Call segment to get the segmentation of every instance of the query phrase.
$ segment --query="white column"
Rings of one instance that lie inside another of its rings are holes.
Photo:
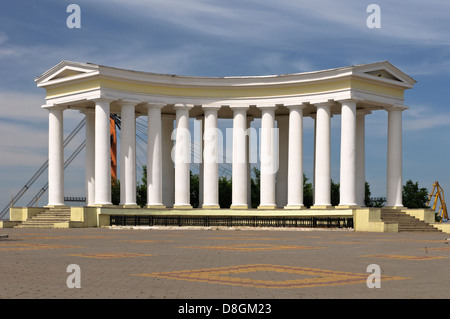
[[[86,194],[86,206],[92,206],[95,202],[95,112],[90,110],[85,111],[86,125],[86,141],[85,150],[86,154],[85,163],[85,172]]]
[[[49,144],[48,148],[49,152],[48,165],[48,206],[64,206],[64,158],[63,135],[63,108],[48,108],[49,114]]]
[[[174,171],[174,162],[172,158],[172,150],[174,146],[174,143],[172,139],[172,134],[174,130],[174,123],[175,115],[169,114],[162,114],[162,167],[163,173],[162,187],[163,205],[167,207],[173,207],[174,203],[174,180],[175,176]]]
[[[175,199],[174,208],[192,208],[190,201],[190,171],[191,149],[191,141],[189,127],[189,111],[192,106],[182,105],[175,105],[176,112],[175,155],[174,153],[175,165]]]
[[[159,104],[150,104],[145,104],[148,108],[147,153],[147,208],[164,208],[162,190],[162,182],[163,178],[162,173],[162,127],[161,108],[165,105]]]
[[[248,206],[250,209],[252,204],[251,197],[251,161],[250,157],[251,145],[251,138],[250,136],[252,131],[251,130],[251,122],[253,121],[253,117],[249,116],[247,116],[247,131],[248,133],[246,137],[246,141],[247,145],[246,150],[247,173],[247,200]]]
[[[358,206],[365,207],[365,116],[371,112],[363,109],[360,110],[357,110],[356,129],[356,192],[356,202]]]
[[[276,107],[261,107],[262,116],[261,119],[261,155],[260,184],[260,202],[259,209],[272,209],[276,208],[275,187],[275,176],[278,169],[278,162],[276,149],[275,119],[275,111]]]
[[[199,168],[199,174],[198,172],[199,180],[199,192],[198,190],[199,198],[199,207],[202,207],[204,200],[204,170],[203,151],[204,145],[203,138],[204,140],[205,120],[205,116],[204,115],[197,117],[197,122],[195,122],[198,126],[198,132],[201,137],[197,140],[195,139],[197,131],[194,128],[194,139],[198,144],[198,148],[195,148],[194,155],[194,162],[199,164]],[[196,150],[199,154],[197,156]]]
[[[356,129],[356,101],[350,100],[341,101],[341,137],[340,172],[340,201],[339,206],[346,207],[356,206]]]
[[[248,168],[246,152],[247,152],[246,133],[247,124],[246,113],[249,107],[247,106],[231,106],[233,113],[233,138],[232,171],[232,200],[231,209],[247,209],[249,204],[247,194],[247,172]]]
[[[313,163],[313,174],[312,185],[313,189],[312,194],[312,204],[313,206],[315,202],[315,198],[316,180],[316,163],[317,149],[316,151],[317,139],[316,135],[317,129],[317,114],[315,114],[311,116],[313,118],[314,122],[314,136]]]
[[[276,206],[282,208],[287,205],[288,181],[288,160],[289,138],[289,115],[281,115],[276,117],[278,132],[278,169],[276,173]]]
[[[330,128],[331,110],[330,112],[331,103],[322,103],[316,105],[317,109],[316,120],[316,144],[315,167],[314,196],[314,208],[329,208],[331,205],[331,169],[330,154],[331,150],[330,137]]]
[[[218,133],[218,109],[221,107],[211,106],[202,106],[205,111],[204,124],[203,122],[204,130],[203,168],[203,208],[220,208],[219,203],[219,188],[218,184],[219,180],[218,165],[218,138],[220,137]]]
[[[128,206],[137,206],[136,201],[136,120],[135,107],[136,103],[132,102],[121,102],[121,133],[120,156],[120,167],[121,205]]]
[[[402,114],[403,108],[392,108],[388,109],[388,137],[387,160],[387,194],[386,207],[403,207],[402,200]]]
[[[287,178],[288,182],[288,187],[287,192],[288,198],[288,202],[285,208],[290,209],[300,209],[304,208],[303,197],[303,122],[303,105],[296,105],[294,106],[288,106],[289,110],[289,136],[288,159],[288,174]]]
[[[95,107],[95,201],[94,205],[112,205],[111,200],[111,163],[110,140],[110,100],[104,99],[97,99]]]

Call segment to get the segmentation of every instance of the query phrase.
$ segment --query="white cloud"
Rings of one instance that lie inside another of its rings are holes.
[[[436,110],[436,108],[429,106],[414,106],[404,112],[403,127],[404,131],[413,131],[435,129],[441,126],[449,127],[450,119],[450,113]]]
[[[1,109],[0,118],[7,118],[22,119],[27,120],[34,119],[43,120],[48,115],[40,108],[45,102],[43,94],[36,94],[27,92],[17,91],[6,91],[0,87],[0,111]]]
[[[4,31],[0,31],[0,45],[4,43],[8,40],[8,38],[5,32]]]
[[[355,32],[366,34],[369,30],[366,24],[366,20],[370,13],[365,12],[368,4],[348,0],[344,1],[323,0],[307,1],[290,0],[280,1],[248,1],[244,2],[230,1],[216,1],[194,0],[187,1],[169,0],[156,0],[150,1],[130,0],[126,2],[118,0],[108,0],[109,5],[112,1],[118,6],[123,6],[137,15],[161,20],[204,34],[236,38],[259,39],[267,37],[277,31],[289,31],[300,36],[313,36],[324,31],[343,35],[343,28],[334,28],[338,26],[348,28]],[[381,0],[380,2],[382,27],[377,31],[385,37],[414,41],[436,42],[447,45],[449,41],[447,30],[441,25],[448,25],[448,13],[450,9],[450,3],[440,0],[428,1],[425,7],[423,1],[413,0],[403,3]],[[97,5],[104,5],[106,1],[98,1]]]

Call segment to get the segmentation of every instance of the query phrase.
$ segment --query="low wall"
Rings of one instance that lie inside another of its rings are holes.
[[[443,232],[444,233],[450,234],[450,223],[434,223],[433,226],[437,228]]]
[[[409,209],[405,210],[401,210],[404,212],[418,219],[430,224],[434,224],[435,222],[435,213],[433,210],[429,209]]]
[[[11,207],[10,210],[10,221],[13,222],[21,222],[26,220],[45,210],[43,207]]]
[[[78,227],[98,227],[105,226],[104,223],[99,223],[99,214],[100,208],[94,207],[71,207],[71,222]]]
[[[381,208],[359,208],[353,210],[354,226],[355,231],[372,232],[398,232],[398,224],[394,223],[386,223],[381,220]]]
[[[353,227],[355,231],[372,232],[398,232],[398,224],[394,223],[386,223],[381,220],[381,208],[325,209],[307,209],[293,210],[277,209],[271,210],[249,209],[169,209],[127,208],[117,206],[99,207],[71,207],[71,221],[55,225],[55,227],[67,228],[72,227],[105,227],[110,226],[110,216],[181,216],[185,217],[194,216],[199,217],[203,216],[220,217],[228,216],[233,217],[250,217],[254,216],[271,218],[269,217],[303,218],[313,217],[322,218],[353,218]],[[0,228],[12,227],[45,210],[45,208],[39,207],[12,207],[10,210],[10,221],[0,221]],[[446,223],[434,223],[435,212],[430,209],[401,209],[407,214],[431,224],[446,233],[450,233],[450,224]]]

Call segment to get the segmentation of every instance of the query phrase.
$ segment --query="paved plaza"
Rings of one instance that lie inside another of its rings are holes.
[[[169,228],[159,227],[138,229],[122,228],[41,229],[4,229],[0,232],[9,236],[0,240],[1,281],[0,298],[7,299],[42,298],[49,299],[122,298],[141,299],[262,299],[399,298],[448,298],[450,279],[448,275],[450,252],[450,245],[446,243],[447,233],[373,233],[355,232],[351,230],[263,229],[233,229]],[[380,288],[369,288],[366,280],[376,273],[368,265],[378,265],[381,275]],[[80,288],[69,288],[68,283],[78,273]],[[79,272],[74,271],[69,265],[78,265]]]

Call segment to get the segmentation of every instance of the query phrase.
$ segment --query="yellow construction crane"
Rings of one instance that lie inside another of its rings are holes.
[[[433,196],[435,196],[434,203],[432,209],[435,210],[437,205],[438,200],[440,200],[441,206],[440,204],[438,215],[439,216],[441,217],[440,221],[444,220],[442,219],[449,219],[446,205],[444,197],[444,192],[442,188],[439,184],[437,180],[433,185],[433,189],[431,193],[429,195],[429,200],[427,204],[428,207],[430,203]]]

